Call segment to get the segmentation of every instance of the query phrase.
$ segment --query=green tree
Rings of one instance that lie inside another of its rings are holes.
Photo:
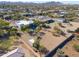
[[[41,53],[45,54],[49,51],[43,46],[41,44],[39,49],[40,55]]]
[[[22,25],[21,27],[21,31],[26,32],[24,31],[29,32],[30,30],[29,25]]]
[[[34,25],[35,24],[38,26],[42,23],[38,20],[32,20],[34,21]]]
[[[40,41],[39,40],[35,40],[34,44],[33,42],[33,47],[37,49],[38,51],[40,46]]]

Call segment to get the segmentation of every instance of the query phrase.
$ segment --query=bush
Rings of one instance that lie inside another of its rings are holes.
[[[79,45],[74,45],[75,50],[78,52],[79,52]]]
[[[58,49],[57,52],[57,56],[60,57],[68,57],[68,55],[64,55],[66,54],[60,49]]]
[[[45,47],[41,45],[39,49],[40,52],[44,54],[48,53],[48,51]]]
[[[39,50],[40,45],[40,41],[39,40],[35,40],[34,44],[33,42],[33,47],[38,50]]]
[[[37,52],[38,51],[43,54],[46,54],[48,51],[44,46],[40,45],[40,40],[38,38],[33,44],[34,50]]]
[[[73,33],[75,32],[71,30],[67,30],[68,33]]]

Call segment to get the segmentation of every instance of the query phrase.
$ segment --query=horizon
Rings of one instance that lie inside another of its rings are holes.
[[[52,2],[50,1],[59,2],[79,2],[79,0],[68,0],[70,1],[66,0],[0,0],[1,3],[1,1],[12,2]]]
[[[10,0],[0,0],[0,2],[21,2],[26,3],[24,2],[31,3],[40,3],[53,2],[60,2],[66,4],[79,4],[79,0],[71,0],[73,1],[69,0],[71,1],[65,0],[61,1],[63,0],[12,0],[14,1]]]

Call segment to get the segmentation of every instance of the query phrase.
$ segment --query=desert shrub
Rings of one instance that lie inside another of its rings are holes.
[[[78,52],[79,52],[79,45],[74,45],[74,49]]]
[[[60,57],[68,57],[68,55],[64,55],[66,54],[60,49],[58,49],[57,52],[57,56]]]
[[[75,32],[71,30],[67,30],[68,33],[73,33]]]

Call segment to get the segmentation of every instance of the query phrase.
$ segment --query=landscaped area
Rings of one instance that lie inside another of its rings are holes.
[[[18,47],[17,46],[15,43],[18,39],[17,38],[19,37],[17,33],[18,33],[16,28],[14,27],[9,26],[10,24],[10,23],[1,19],[0,20],[0,53],[3,53],[1,55],[10,51]]]

